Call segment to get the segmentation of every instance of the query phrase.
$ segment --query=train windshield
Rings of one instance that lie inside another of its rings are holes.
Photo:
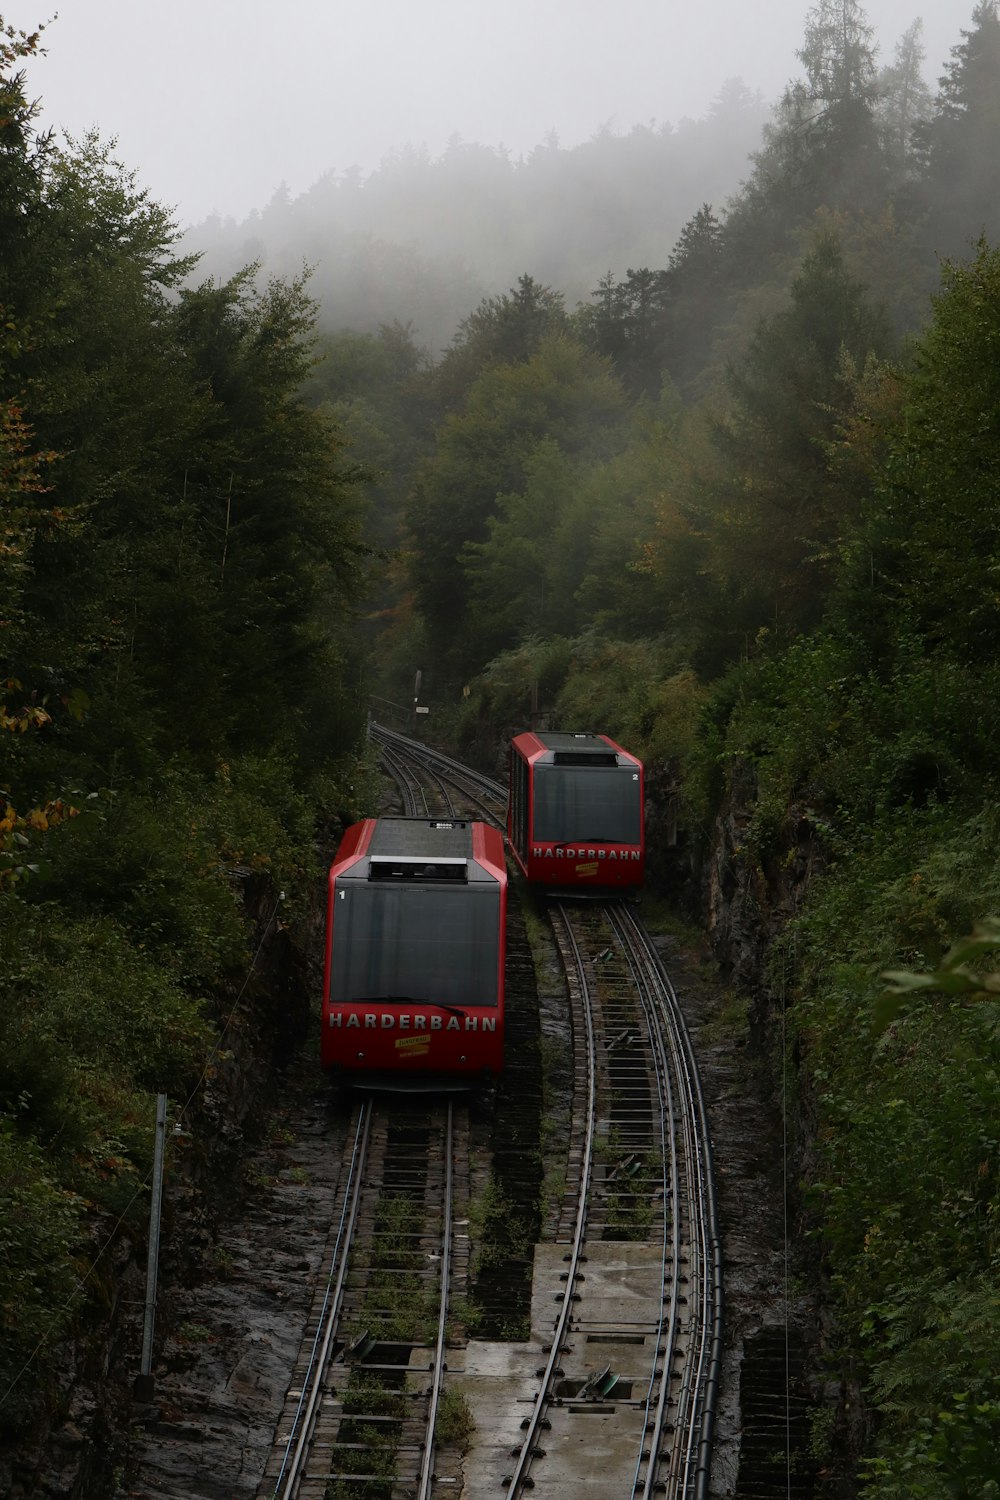
[[[499,899],[496,887],[449,889],[348,885],[335,893],[330,1001],[337,1004],[377,1000],[387,1002],[391,997],[446,1006],[497,1006],[498,1000],[499,942]]]
[[[578,767],[538,765],[535,770],[533,838],[540,842],[566,843],[584,840],[595,843],[641,844],[642,816],[639,773],[632,767]]]

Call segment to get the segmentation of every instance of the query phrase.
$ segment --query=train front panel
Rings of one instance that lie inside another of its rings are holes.
[[[464,1087],[497,1077],[503,1067],[503,1042],[506,879],[501,836],[482,824],[452,820],[371,819],[366,831],[345,839],[330,871],[321,1062],[332,1074],[385,1087]]]
[[[643,763],[605,736],[542,732],[521,734],[512,741],[507,836],[519,866],[531,883],[555,893],[607,895],[629,891],[643,884],[645,860]]]

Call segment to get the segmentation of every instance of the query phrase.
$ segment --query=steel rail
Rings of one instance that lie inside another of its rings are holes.
[[[633,966],[642,1003],[661,1013],[670,1058],[664,1078],[675,1077],[685,1102],[679,1107],[681,1120],[695,1122],[681,1132],[685,1173],[675,1172],[675,1181],[683,1180],[691,1230],[689,1257],[690,1300],[688,1328],[691,1350],[681,1377],[675,1432],[684,1433],[683,1452],[675,1446],[670,1458],[669,1493],[701,1500],[708,1498],[715,1419],[723,1360],[722,1325],[724,1307],[721,1241],[706,1106],[690,1037],[674,988],[643,925],[627,907],[612,908],[620,919],[623,945],[645,956]],[[411,756],[443,767],[451,777],[477,785],[496,801],[505,801],[504,787],[436,750],[382,726],[373,726],[374,737],[382,744],[388,741]],[[670,1376],[671,1348],[681,1335],[676,1287],[667,1328],[668,1340],[643,1492],[643,1500],[664,1480],[655,1478],[656,1459],[665,1423]],[[546,1396],[569,1316],[572,1287],[582,1247],[582,1234],[574,1241],[574,1261],[561,1316],[520,1462],[526,1475]],[[586,1180],[581,1175],[581,1202],[576,1219],[586,1212],[585,1198],[590,1175],[595,1106],[592,1097],[587,1106],[590,1123]],[[589,1034],[589,1090],[595,1090],[592,1018],[585,1004]],[[672,1221],[678,1225],[679,1195],[674,1191]],[[564,908],[554,903],[552,910],[569,926]],[[680,1245],[675,1239],[675,1275],[679,1275]],[[671,1136],[675,1137],[674,1106],[670,1104]],[[580,969],[581,990],[587,995],[587,979]],[[515,1477],[507,1494],[512,1497],[519,1481]]]
[[[690,1488],[695,1500],[706,1500],[709,1489],[714,1428],[723,1355],[722,1332],[724,1309],[722,1248],[707,1109],[691,1038],[675,990],[648,933],[633,912],[621,908],[621,918],[634,932],[635,939],[645,953],[669,1018],[669,1035],[674,1038],[692,1119],[698,1123],[690,1144],[692,1174],[687,1189],[696,1205],[695,1224],[699,1232],[696,1240],[699,1308],[695,1357],[690,1361],[691,1378],[682,1394],[690,1408],[683,1494]]]
[[[704,1232],[697,1144],[698,1120],[693,1104],[688,1065],[680,1043],[673,1013],[663,1005],[664,993],[661,976],[650,962],[638,929],[626,915],[617,924],[617,929],[624,932],[636,956],[637,968],[648,984],[650,1004],[656,1014],[656,1024],[670,1057],[670,1068],[677,1083],[680,1102],[681,1138],[684,1172],[677,1171],[674,1198],[675,1219],[680,1222],[678,1212],[682,1187],[686,1205],[686,1215],[689,1280],[700,1289],[704,1285],[702,1275]],[[697,1354],[692,1361],[690,1341],[685,1351],[678,1397],[675,1430],[683,1445],[673,1443],[665,1488],[669,1495],[687,1494],[690,1471],[690,1448],[695,1418],[689,1400],[692,1387],[698,1388],[691,1371],[698,1368]],[[694,1329],[694,1346],[697,1351],[704,1320],[701,1307],[696,1313],[689,1305],[689,1313],[685,1329],[689,1342]],[[669,1353],[674,1362],[679,1319],[672,1308],[673,1336]],[[662,1419],[657,1430],[657,1451],[662,1428]],[[649,1494],[649,1476],[644,1496]]]
[[[420,774],[429,779],[445,806],[446,816],[451,817],[456,813],[454,801],[447,785],[448,775],[429,757],[422,756],[409,746],[400,746],[397,750],[382,746],[382,758],[386,765],[403,770],[410,784],[418,788],[425,813],[430,816],[427,797],[427,788],[419,782],[419,776],[413,774],[413,767],[418,768]],[[424,815],[418,811],[417,816]]]
[[[302,1469],[311,1441],[324,1382],[338,1328],[349,1261],[348,1253],[357,1221],[373,1112],[371,1100],[365,1100],[360,1109],[328,1280],[298,1404],[273,1492],[274,1500],[293,1500],[302,1476]]]
[[[451,1269],[453,1227],[453,1103],[449,1099],[447,1106],[447,1115],[445,1149],[445,1175],[441,1266],[441,1283],[439,1313],[433,1372],[425,1439],[419,1476],[416,1500],[429,1500],[434,1476],[434,1439],[445,1360],[445,1351]]]
[[[380,744],[394,746],[405,753],[430,765],[437,766],[461,784],[471,785],[502,805],[506,805],[507,791],[504,785],[483,773],[478,772],[446,754],[376,722],[371,722],[370,733]]]
[[[381,743],[380,748],[380,759],[399,787],[403,804],[403,816],[421,817],[429,814],[426,791],[402,756]]]
[[[562,1351],[571,1314],[574,1284],[578,1274],[586,1225],[589,1185],[591,1180],[596,1116],[596,1077],[594,1033],[588,980],[576,938],[564,908],[556,902],[551,910],[562,920],[576,963],[584,1017],[587,1048],[587,1091],[586,1124],[583,1158],[581,1163],[578,1201],[570,1254],[566,1289],[553,1335],[548,1359],[542,1375],[538,1394],[527,1422],[525,1437],[513,1472],[508,1483],[507,1500],[513,1500],[527,1479],[541,1422],[550,1399],[550,1385]]]
[[[397,1310],[394,1293],[376,1287],[372,1300],[373,1277],[413,1274],[413,1257],[420,1252],[420,1298],[436,1284],[440,1290],[436,1335],[427,1340],[429,1384],[419,1391],[408,1388],[409,1355],[399,1364],[388,1349],[369,1369],[402,1375],[410,1412],[404,1420],[419,1427],[410,1441],[393,1443],[394,1472],[360,1473],[351,1462],[358,1443],[344,1432],[345,1424],[387,1421],[378,1405],[355,1404],[348,1411],[346,1394],[330,1449],[341,1462],[342,1472],[331,1466],[331,1458],[318,1458],[319,1472],[308,1475],[310,1481],[327,1485],[364,1483],[380,1479],[415,1500],[429,1500],[435,1482],[433,1435],[438,1416],[444,1371],[449,1292],[454,1273],[454,1214],[456,1131],[454,1101],[445,1100],[445,1109],[433,1104],[414,1128],[412,1114],[374,1109],[372,1141],[382,1147],[382,1160],[368,1164],[359,1218],[357,1256],[352,1256],[353,1310],[364,1331],[343,1357],[349,1370],[347,1393],[356,1370],[381,1340],[394,1341],[385,1328],[376,1331],[384,1314],[391,1320]],[[421,1215],[420,1227],[397,1236],[390,1224],[379,1229],[379,1205],[386,1196],[403,1201]],[[348,1289],[344,1306],[351,1306],[352,1294]],[[402,1127],[394,1144],[394,1125]],[[429,1244],[432,1248],[426,1259],[422,1252]]]
[[[671,1062],[681,1095],[682,1144],[685,1169],[682,1178],[687,1207],[689,1279],[695,1290],[696,1308],[690,1305],[686,1329],[689,1342],[685,1352],[678,1395],[675,1433],[665,1485],[668,1495],[686,1495],[690,1481],[697,1410],[697,1398],[706,1327],[703,1265],[706,1239],[704,1218],[698,1123],[689,1061],[681,1043],[677,1012],[669,1004],[661,1006],[665,1033],[671,1055]],[[618,924],[636,953],[654,976],[654,992],[658,1003],[670,997],[652,965],[640,929],[626,914]]]
[[[641,1500],[649,1500],[657,1486],[658,1456],[662,1438],[679,1320],[678,1311],[681,1274],[681,1223],[674,1206],[669,1209],[677,1180],[677,1128],[672,1072],[662,1021],[655,1000],[655,989],[647,964],[635,962],[635,950],[618,920],[615,907],[608,907],[609,926],[618,934],[633,971],[654,1062],[659,1106],[663,1201],[664,1205],[660,1294],[661,1315],[647,1389],[643,1428],[633,1481],[633,1495],[641,1495]],[[672,1268],[668,1299],[666,1267],[669,1259]],[[670,1309],[664,1320],[663,1307]],[[643,1463],[647,1471],[642,1478]]]

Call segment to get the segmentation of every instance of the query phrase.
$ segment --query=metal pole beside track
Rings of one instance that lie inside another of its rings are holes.
[[[140,1372],[134,1386],[134,1394],[138,1400],[146,1402],[153,1400],[155,1386],[151,1371],[153,1332],[154,1327],[160,1235],[161,1210],[167,1103],[167,1095],[163,1093],[157,1095],[157,1110],[155,1132],[153,1174],[152,1179],[144,1325]]]

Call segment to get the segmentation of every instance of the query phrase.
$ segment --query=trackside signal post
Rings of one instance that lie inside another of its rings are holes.
[[[413,723],[415,730],[422,721],[422,716],[426,716],[429,712],[429,708],[420,704],[419,700],[422,680],[422,669],[417,669],[415,676],[413,703]]]
[[[167,1095],[163,1093],[157,1095],[157,1110],[155,1132],[153,1174],[152,1178],[144,1329],[140,1373],[135,1382],[134,1391],[136,1398],[145,1402],[152,1401],[154,1393],[154,1381],[151,1372],[152,1350],[156,1297],[159,1248],[167,1102]]]

